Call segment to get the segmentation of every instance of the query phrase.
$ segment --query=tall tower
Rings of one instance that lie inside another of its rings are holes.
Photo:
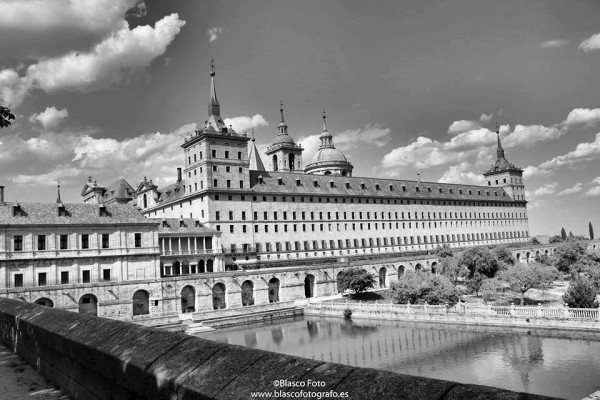
[[[483,174],[487,182],[487,185],[491,187],[501,187],[515,200],[525,201],[525,191],[522,176],[523,170],[511,163],[506,159],[504,150],[501,143],[499,128],[497,125],[496,135],[497,133],[497,157],[495,162],[488,171]]]
[[[268,158],[271,171],[297,172],[302,172],[302,156],[303,148],[299,145],[296,144],[292,137],[288,135],[288,125],[285,123],[283,111],[283,102],[280,102],[280,107],[281,119],[278,128],[278,133],[276,138],[272,145],[267,148],[266,154]]]
[[[325,110],[323,110],[323,131],[319,137],[321,142],[318,150],[313,157],[312,162],[305,167],[305,172],[309,174],[332,175],[352,176],[353,165],[348,161],[343,153],[335,148],[332,136],[328,131]]]
[[[215,87],[215,72],[214,61],[211,61],[211,77],[210,98],[208,108],[208,118],[202,128],[196,130],[190,137],[186,137],[182,146],[184,153],[185,163],[183,181],[184,191],[186,195],[213,189],[223,191],[246,189],[250,188],[249,172],[248,149],[247,143],[250,139],[244,134],[239,134],[230,126],[226,126],[220,114],[220,105],[217,98]]]

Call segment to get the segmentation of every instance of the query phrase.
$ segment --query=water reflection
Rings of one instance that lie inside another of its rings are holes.
[[[307,317],[287,322],[230,328],[199,335],[213,340],[252,347],[331,362],[389,370],[396,372],[456,381],[502,387],[514,390],[577,399],[584,397],[600,388],[597,378],[600,374],[600,334],[550,330],[531,330],[508,328],[415,323],[396,321],[349,321],[335,318]]]

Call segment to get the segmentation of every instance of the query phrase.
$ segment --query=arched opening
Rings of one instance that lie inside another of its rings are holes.
[[[387,269],[384,267],[382,267],[379,271],[379,287],[381,288],[385,288],[386,286],[386,281]]]
[[[341,280],[340,278],[342,274],[342,271],[339,271],[336,277],[337,291],[339,293],[343,293],[344,291],[341,286]]]
[[[526,255],[526,262],[527,264],[530,260],[530,257],[531,253],[529,252],[527,252]]]
[[[79,313],[97,316],[97,312],[98,302],[97,297],[91,294],[85,294],[80,298],[79,303]]]
[[[273,277],[273,278],[270,279],[268,283],[268,287],[269,303],[279,302],[279,289],[280,283],[279,279]]]
[[[221,283],[218,283],[213,286],[212,290],[213,300],[213,309],[217,310],[218,309],[222,309],[226,308],[226,303],[225,298],[226,290],[225,285]]]
[[[203,260],[199,260],[197,266],[198,273],[204,273],[206,272],[205,261],[202,259]]]
[[[544,253],[546,256],[549,254],[549,251],[546,249]]]
[[[290,170],[294,170],[295,168],[295,155],[292,153],[290,153],[289,156],[289,163],[288,163]]]
[[[310,274],[305,277],[304,285],[305,295],[306,298],[312,298],[314,295],[314,285],[315,279],[314,275]]]
[[[195,290],[193,286],[187,285],[182,289],[181,294],[181,309],[182,313],[195,312]]]
[[[415,270],[416,271],[421,271],[423,267],[422,266],[419,262],[417,265],[416,263]]]
[[[273,159],[272,157],[273,163],[273,171],[278,171],[278,160],[277,155],[273,155]]]
[[[331,175],[332,174],[331,171],[326,171],[325,170],[324,175]]]
[[[213,272],[213,266],[214,262],[213,259],[208,259],[206,263],[206,272],[211,273],[209,272]]]
[[[433,274],[437,274],[437,262],[433,262],[431,265],[431,271]]]
[[[147,194],[144,194],[143,197],[143,205],[144,209],[148,207],[147,198]]]
[[[540,252],[538,251],[536,251],[536,258],[539,258]]]
[[[41,298],[37,300],[36,299],[35,304],[36,304],[47,307],[52,308],[54,307],[54,305],[53,301],[47,298]]]
[[[516,257],[517,262],[521,262],[521,255],[522,254],[518,253],[517,252]]]
[[[242,283],[241,289],[242,305],[245,306],[249,306],[254,305],[254,300],[253,293],[254,285],[252,281],[248,280],[247,280]]]
[[[400,265],[398,268],[398,278],[400,278],[404,275],[405,271],[405,267],[404,265]]]
[[[149,293],[144,290],[139,290],[134,293],[133,298],[133,316],[140,315],[144,315],[149,314]]]
[[[343,176],[347,176],[348,175],[347,171],[342,171],[341,175]]]

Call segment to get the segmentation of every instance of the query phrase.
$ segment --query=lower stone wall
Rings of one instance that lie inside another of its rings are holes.
[[[330,398],[369,399],[491,399],[520,399],[541,400],[549,397],[516,393],[500,389],[411,376],[376,370],[322,362],[204,340],[176,332],[166,332],[129,323],[52,309],[16,300],[0,298],[0,339],[48,379],[58,385],[74,399],[223,399],[232,400],[252,398],[251,392],[298,391],[328,392]],[[320,383],[318,387],[276,387],[272,382],[281,380]]]

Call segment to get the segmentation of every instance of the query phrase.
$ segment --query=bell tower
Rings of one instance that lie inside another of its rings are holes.
[[[273,144],[267,148],[266,153],[271,171],[296,172],[303,172],[302,161],[302,156],[303,148],[299,145],[296,144],[292,137],[288,135],[288,126],[284,120],[283,107],[283,102],[280,102],[280,107],[281,119],[278,128],[278,133]]]
[[[498,125],[496,130],[497,140],[497,157],[495,162],[483,175],[485,178],[487,186],[492,187],[502,187],[514,200],[525,201],[525,190],[522,176],[523,174],[523,170],[508,161],[505,156],[505,152],[502,146],[500,135],[499,127]]]

